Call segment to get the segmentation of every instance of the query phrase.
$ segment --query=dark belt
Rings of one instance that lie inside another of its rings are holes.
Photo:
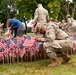
[[[66,37],[61,39],[55,39],[58,40],[63,40],[68,38],[70,37]]]

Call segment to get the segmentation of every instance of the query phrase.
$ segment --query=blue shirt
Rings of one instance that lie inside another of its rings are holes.
[[[11,28],[17,28],[22,26],[23,25],[21,21],[15,18],[14,18],[10,20]]]
[[[22,22],[19,20],[15,18],[11,19],[10,22],[11,26],[9,27],[14,28],[14,37],[16,37],[17,33],[17,29],[22,26],[23,26]]]

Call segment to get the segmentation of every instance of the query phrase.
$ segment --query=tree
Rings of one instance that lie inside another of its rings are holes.
[[[14,16],[16,12],[15,9],[15,4],[14,6],[15,2],[14,4],[15,0],[1,0],[1,6],[0,4],[1,10],[1,11],[4,16],[3,18],[6,19],[9,17],[13,17]]]
[[[52,0],[49,4],[48,2],[48,6],[50,10],[50,17],[54,17],[52,18],[56,19],[58,18],[58,16],[60,9],[60,1],[58,0]]]
[[[46,8],[48,10],[50,17],[54,18],[55,19],[56,19],[60,10],[60,4],[59,0],[50,0],[52,1],[48,0],[43,0],[45,1],[41,0],[16,0],[16,6],[19,11],[18,15],[17,13],[16,16],[17,18],[22,19],[23,19],[25,15],[26,20],[27,20],[34,17],[34,15],[35,9],[36,9],[38,4],[41,3],[45,9]],[[53,13],[52,14],[52,12],[53,12]]]
[[[71,0],[61,0],[60,3],[60,8],[61,6],[60,10],[59,15],[58,13],[59,17],[58,15],[59,19],[63,19],[66,20],[66,15],[69,14],[74,18],[75,18],[75,13],[76,5],[76,1],[74,0],[71,2],[69,1]]]
[[[72,13],[72,17],[76,19],[76,12],[75,14],[76,10],[76,1],[74,0],[73,1],[73,6]]]
[[[65,17],[67,14],[71,14],[72,16],[72,17],[76,18],[75,14],[76,16],[75,11],[76,13],[76,1],[74,0],[72,0],[74,1],[69,3],[69,0],[65,1],[67,0],[0,0],[0,15],[1,21],[5,21],[4,22],[6,21],[8,17],[15,17],[19,19],[20,20],[25,21],[30,19],[34,17],[34,15],[35,9],[36,9],[38,4],[41,3],[45,9],[46,8],[48,11],[51,19],[52,18],[57,19],[61,21],[63,19],[65,19]]]
[[[31,1],[33,0],[16,0],[16,6],[19,12],[20,13],[15,14],[17,15],[15,16],[21,20],[23,20],[25,18],[27,20],[31,18],[32,18],[32,16],[36,7],[37,4],[35,0]]]

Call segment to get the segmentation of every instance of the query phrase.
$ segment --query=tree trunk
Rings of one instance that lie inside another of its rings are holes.
[[[75,11],[76,7],[76,5],[74,5],[74,7],[72,11],[72,18],[74,18]]]

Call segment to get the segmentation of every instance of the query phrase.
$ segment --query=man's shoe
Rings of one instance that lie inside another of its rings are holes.
[[[52,67],[53,67],[61,65],[61,62],[53,62],[47,66]]]
[[[70,57],[69,55],[67,58],[63,59],[63,60],[62,64],[66,64],[68,61],[69,63]]]

